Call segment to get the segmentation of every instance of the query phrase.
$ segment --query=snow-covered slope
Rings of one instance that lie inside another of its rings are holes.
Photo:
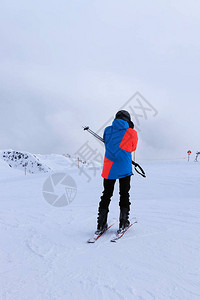
[[[76,197],[72,203],[64,207],[57,208],[47,203],[42,196],[43,185],[49,174],[24,175],[23,173],[7,167],[0,159],[0,199],[1,203],[0,218],[0,233],[1,237],[0,258],[0,295],[2,300],[79,300],[111,300],[200,300],[200,203],[199,199],[200,191],[200,163],[188,163],[184,161],[164,162],[148,162],[142,164],[147,174],[146,180],[136,174],[132,179],[132,188],[131,193],[132,203],[131,214],[138,219],[138,224],[134,225],[117,244],[109,242],[117,228],[117,224],[95,244],[86,244],[87,239],[95,232],[97,207],[102,190],[102,180],[100,176],[101,171],[97,170],[89,182],[84,174],[75,166],[66,170],[66,162],[57,158],[59,162],[58,167],[58,172],[65,172],[75,180],[77,187]],[[118,183],[110,206],[109,219],[118,218],[119,213],[118,202]],[[49,159],[56,170],[55,156]]]

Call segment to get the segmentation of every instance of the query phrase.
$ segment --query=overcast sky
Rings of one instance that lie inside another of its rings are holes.
[[[139,141],[137,156],[142,159],[175,157],[180,158],[186,156],[186,152],[189,148],[195,153],[200,147],[199,121],[200,113],[200,17],[200,2],[196,0],[157,1],[109,0],[72,0],[43,1],[35,0],[7,0],[0,3],[0,150],[9,148],[37,153],[75,153],[85,141],[91,142],[92,137],[81,129],[82,125],[88,125],[96,132],[138,91],[148,101],[146,114],[132,120],[138,124]],[[137,106],[136,97],[132,102],[131,107]]]

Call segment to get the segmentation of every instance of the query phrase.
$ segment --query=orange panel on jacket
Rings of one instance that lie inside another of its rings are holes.
[[[134,129],[130,128],[128,129],[127,129],[125,134],[120,144],[119,148],[128,152],[132,152],[136,150],[138,138],[137,133]]]
[[[108,179],[108,176],[111,168],[113,164],[114,163],[105,157],[104,159],[104,163],[103,167],[102,176],[103,178]]]

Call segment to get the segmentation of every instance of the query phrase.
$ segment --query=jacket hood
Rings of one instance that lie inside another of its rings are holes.
[[[124,130],[129,128],[129,126],[128,122],[121,119],[114,119],[113,123],[112,124],[113,128],[116,129],[121,130],[125,129]]]

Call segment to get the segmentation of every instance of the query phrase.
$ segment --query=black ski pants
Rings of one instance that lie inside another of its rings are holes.
[[[130,196],[129,197],[130,183],[131,176],[126,176],[128,177],[120,178],[119,181],[119,189],[120,199],[119,204],[120,208],[126,208],[130,209],[131,202],[130,204],[129,200]],[[104,179],[103,183],[104,187],[103,195],[101,196],[101,200],[99,204],[99,209],[105,209],[109,210],[109,206],[114,189],[114,184],[115,186],[116,179]]]

